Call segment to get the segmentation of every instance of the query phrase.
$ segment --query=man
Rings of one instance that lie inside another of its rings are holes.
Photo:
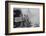
[[[29,22],[29,18],[27,14],[26,16],[24,13],[24,18],[22,13],[21,10],[17,9],[15,10],[14,11],[14,28],[19,27],[31,27],[31,22]]]

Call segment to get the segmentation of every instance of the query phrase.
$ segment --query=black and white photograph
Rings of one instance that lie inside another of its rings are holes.
[[[23,28],[21,27],[25,28],[24,27],[26,28],[31,27],[39,27],[40,25],[39,26],[40,22],[40,15],[39,17],[40,13],[39,10],[40,12],[39,8],[13,8],[13,13],[14,11],[13,15],[14,19],[14,25],[13,23],[14,26],[12,27],[17,28]]]
[[[44,26],[45,28],[45,18],[44,20],[45,16],[45,6],[44,8],[45,4],[43,3],[31,2],[25,2],[13,1],[6,1],[5,4],[5,33],[6,35],[10,35],[23,34],[29,34],[33,33],[31,34],[36,33],[44,33],[45,29]]]

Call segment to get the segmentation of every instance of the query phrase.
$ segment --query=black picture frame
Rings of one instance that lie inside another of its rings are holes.
[[[22,2],[18,1],[5,1],[5,35],[14,35],[23,34],[27,34],[38,33],[44,33],[45,31],[45,3],[35,2],[24,2],[20,1]],[[9,15],[8,10],[8,5],[9,7],[8,3],[21,3],[32,4],[42,4],[43,6],[43,31],[32,32],[28,32],[16,33],[9,33],[8,28],[8,13]]]

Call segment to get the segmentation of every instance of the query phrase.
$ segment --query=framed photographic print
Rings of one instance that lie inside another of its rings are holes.
[[[13,35],[20,34],[24,34],[37,33],[44,33],[45,31],[45,4],[44,3],[32,2],[26,2],[14,1],[5,1],[5,34],[8,35]]]

